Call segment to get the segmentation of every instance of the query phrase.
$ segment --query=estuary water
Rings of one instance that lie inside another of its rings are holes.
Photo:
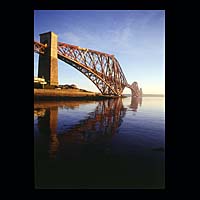
[[[45,102],[43,101],[34,103],[34,166],[35,188],[70,189],[70,188],[79,189],[121,189],[138,189],[165,189],[165,97],[144,97],[141,99],[128,97],[123,98],[95,101],[65,101]]]

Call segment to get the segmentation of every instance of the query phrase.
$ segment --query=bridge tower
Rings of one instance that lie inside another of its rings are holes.
[[[40,43],[47,45],[47,47],[44,55],[39,55],[39,62],[38,73],[38,77],[44,77],[46,82],[50,85],[58,85],[58,64],[57,41],[58,36],[55,33],[51,32],[47,32],[45,33],[40,34]]]

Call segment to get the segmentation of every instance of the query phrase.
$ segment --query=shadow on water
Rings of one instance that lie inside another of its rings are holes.
[[[37,123],[38,133],[35,137],[34,145],[35,173],[35,187],[38,188],[134,188],[156,187],[159,184],[151,184],[152,180],[152,174],[146,173],[137,173],[141,166],[147,164],[136,159],[120,156],[113,156],[111,149],[113,136],[117,134],[127,110],[123,105],[121,97],[117,99],[113,99],[98,101],[96,107],[93,112],[87,113],[87,117],[79,120],[79,122],[67,128],[63,128],[61,134],[57,132],[59,124],[58,118],[59,112],[59,107],[66,109],[75,109],[84,104],[86,105],[92,102],[75,101],[55,102],[38,102],[34,104],[34,116],[37,117]],[[132,98],[131,103],[129,107],[136,112],[138,108],[138,105],[142,105],[142,99]]]

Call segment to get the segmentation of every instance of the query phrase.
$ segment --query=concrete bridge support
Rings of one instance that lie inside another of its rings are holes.
[[[55,33],[51,32],[46,32],[48,33],[44,33],[40,34],[40,43],[46,44],[47,46],[46,50],[44,55],[39,55],[39,59],[38,76],[40,78],[44,77],[48,85],[58,85],[58,65],[57,46],[57,40],[58,36]]]

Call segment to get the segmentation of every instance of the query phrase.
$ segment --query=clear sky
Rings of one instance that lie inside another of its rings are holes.
[[[165,10],[34,10],[34,40],[40,41],[39,34],[52,31],[58,35],[58,41],[75,45],[115,55],[116,59],[118,60],[128,82],[130,84],[135,81],[137,81],[139,85],[143,89],[143,93],[160,94],[165,94],[165,84]],[[58,65],[58,74],[59,84],[76,84],[79,88],[99,92],[95,85],[90,80],[77,70],[71,66],[59,60]],[[34,76],[38,77],[38,61],[39,55],[34,52]],[[131,93],[130,89],[125,88],[123,93]]]

